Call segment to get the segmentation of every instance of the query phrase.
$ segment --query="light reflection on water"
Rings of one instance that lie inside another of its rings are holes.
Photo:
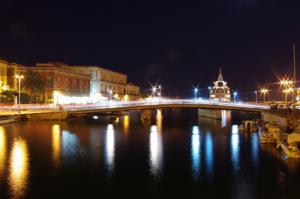
[[[211,132],[207,132],[205,138],[205,160],[206,172],[208,179],[210,179],[211,180],[213,176],[214,164],[214,157],[213,138],[211,134]]]
[[[121,189],[133,186],[140,188],[152,186],[155,193],[157,187],[162,190],[161,184],[167,183],[176,188],[172,192],[179,186],[189,192],[190,181],[201,191],[210,193],[220,190],[234,198],[242,198],[247,194],[254,199],[259,190],[258,181],[276,188],[277,184],[272,182],[272,177],[269,181],[264,176],[272,175],[273,170],[278,167],[285,172],[282,165],[282,160],[276,159],[274,153],[278,155],[276,147],[270,146],[263,146],[259,144],[259,136],[255,133],[248,134],[239,133],[237,125],[231,123],[226,115],[226,128],[221,128],[225,123],[219,120],[197,120],[189,121],[185,123],[173,123],[163,111],[157,110],[155,116],[156,122],[151,125],[143,125],[138,118],[126,116],[120,118],[120,122],[112,124],[102,123],[83,123],[77,124],[71,123],[46,123],[41,127],[31,127],[39,133],[25,132],[27,124],[15,124],[15,129],[0,126],[0,199],[9,194],[16,198],[24,196],[28,193],[37,193],[41,187],[36,182],[40,180],[49,181],[52,191],[58,191],[53,185],[54,181],[48,178],[60,178],[59,183],[67,183],[73,187],[76,182],[86,190],[91,187],[95,190],[100,187],[103,192],[113,189]],[[299,170],[299,163],[295,162],[294,166],[296,175]],[[48,157],[52,172],[48,172],[48,164],[44,162]],[[41,172],[33,172],[29,169],[41,167]],[[273,154],[262,151],[263,147],[267,150],[273,149]],[[207,181],[213,189],[207,189]],[[125,186],[123,179],[130,182]],[[76,177],[69,180],[69,174]],[[289,177],[287,173],[283,180]],[[22,139],[17,136],[22,134]],[[38,153],[35,149],[41,149]],[[84,155],[81,151],[87,151]],[[56,167],[52,170],[52,164]],[[129,118],[131,123],[129,129]],[[288,164],[288,160],[283,163]],[[273,163],[277,167],[272,167]],[[8,186],[8,191],[4,190]]]
[[[201,147],[200,134],[199,127],[197,126],[193,126],[192,131],[191,149],[192,163],[192,167],[194,179],[196,179],[197,180],[199,176],[201,167],[201,155]]]
[[[73,162],[79,155],[79,150],[78,152],[79,144],[79,139],[76,135],[67,130],[62,130],[62,159],[64,162],[65,163],[69,164]]]
[[[61,134],[60,125],[56,124],[55,123],[52,127],[52,145],[53,161],[55,166],[58,167],[60,165],[61,155]]]
[[[238,125],[232,125],[231,133],[230,137],[231,135],[230,145],[231,143],[231,160],[233,169],[233,173],[237,172],[239,169],[239,163],[240,165],[239,158],[239,153],[240,145],[239,136]]]
[[[151,173],[154,177],[158,177],[161,175],[162,165],[162,159],[163,159],[162,155],[163,151],[161,130],[162,128],[162,117],[161,110],[157,110],[156,119],[156,125],[152,125],[150,128],[150,169]]]
[[[0,181],[4,174],[6,161],[6,135],[5,130],[1,125],[0,128]]]
[[[251,136],[251,147],[252,159],[254,163],[254,166],[257,167],[259,163],[259,138],[257,133],[252,133]]]
[[[225,127],[230,124],[231,116],[231,111],[225,110],[221,110],[221,126],[222,128]]]
[[[19,198],[23,197],[27,190],[28,179],[29,173],[29,158],[28,149],[26,141],[21,138],[19,138],[14,140],[11,152],[10,154],[10,158],[9,163],[10,163],[9,170],[9,174],[8,179],[10,187],[12,198]]]
[[[107,126],[106,135],[106,154],[106,164],[110,173],[113,171],[114,167],[115,149],[115,135],[114,128],[112,124],[108,124]]]

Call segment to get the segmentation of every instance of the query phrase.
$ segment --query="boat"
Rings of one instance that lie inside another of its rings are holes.
[[[246,121],[242,121],[242,123],[239,127],[240,132],[241,131],[254,132],[255,132],[257,131],[256,122],[251,120],[244,120]]]
[[[279,146],[280,146],[285,155],[290,158],[300,158],[300,134],[296,133],[292,133],[287,136],[287,142],[280,142]]]
[[[259,133],[258,131],[260,142],[261,143],[275,143],[275,140],[272,133],[271,134],[265,126],[263,126],[259,128]]]
[[[10,123],[15,121],[15,117],[13,116],[0,116],[0,124],[5,124]]]
[[[276,123],[267,123],[265,126],[265,127],[269,133],[271,133],[276,142],[279,143],[282,138],[283,134],[282,135],[279,127]]]

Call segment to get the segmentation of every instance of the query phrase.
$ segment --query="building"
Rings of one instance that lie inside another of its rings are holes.
[[[8,62],[5,61],[0,59],[0,92],[1,92],[6,89],[7,89],[7,70]]]
[[[230,102],[231,97],[230,96],[230,90],[227,84],[228,83],[224,81],[221,70],[221,68],[219,74],[217,81],[214,82],[214,86],[210,89],[210,99],[212,100],[224,102]]]
[[[89,95],[90,91],[90,78],[88,75],[80,73],[74,70],[70,67],[62,63],[58,62],[51,62],[49,63],[37,63],[36,66],[30,67],[26,67],[18,68],[18,73],[26,73],[26,71],[32,71],[37,72],[45,79],[46,83],[46,90],[44,95],[45,101],[49,102],[53,100],[54,96],[54,92],[58,92],[63,95],[74,96],[85,96]]]
[[[100,67],[96,66],[69,66],[74,70],[79,72],[90,76],[90,95],[95,96],[99,95],[107,97],[114,97],[115,99],[126,100],[135,100],[139,98],[140,92],[140,88],[132,83],[127,83],[127,75]],[[112,96],[109,95],[111,91]]]
[[[19,70],[23,70],[27,68],[26,67],[22,65],[15,63],[8,63],[7,72],[7,84],[9,89],[14,90],[16,91],[18,88],[18,80],[16,78],[17,73],[18,75]]]
[[[54,96],[54,92],[67,96],[99,96],[113,98],[119,100],[135,100],[139,98],[140,88],[137,86],[127,82],[127,75],[96,66],[70,66],[60,62],[37,63],[36,66],[28,67],[15,63],[10,63],[0,59],[0,89],[4,88],[18,91],[18,81],[16,78],[16,74],[22,74],[26,77],[27,70],[37,72],[46,80],[46,90],[43,96],[38,96],[48,102],[53,101]],[[30,92],[25,90],[24,90],[21,92]]]

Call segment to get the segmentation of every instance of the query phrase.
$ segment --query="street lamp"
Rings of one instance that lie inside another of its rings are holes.
[[[198,88],[194,88],[194,92],[195,102],[197,98]]]
[[[264,99],[263,97],[265,103],[265,95],[270,91],[267,89],[263,88],[259,91],[263,94]]]
[[[161,85],[159,85],[158,88],[159,92],[158,90],[158,96],[161,97]]]
[[[287,104],[288,100],[288,94],[292,92],[293,92],[294,88],[294,82],[291,80],[286,79],[282,79],[280,82],[280,84],[283,88],[284,87],[283,93],[285,94],[285,101]],[[294,99],[294,96],[293,97]]]
[[[256,103],[256,105],[258,100],[257,95],[257,91],[254,91],[255,95]]]
[[[157,90],[157,88],[155,87],[156,86],[152,87],[152,96],[154,96],[154,98]]]
[[[236,102],[237,91],[236,93],[236,91],[233,93],[234,97],[234,102]]]
[[[22,75],[18,74],[14,77],[18,80],[18,97],[19,111],[20,113],[20,106],[21,100],[20,102],[21,96],[21,80],[25,77]]]

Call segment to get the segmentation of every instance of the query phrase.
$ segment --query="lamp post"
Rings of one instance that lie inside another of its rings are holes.
[[[158,88],[158,96],[161,97],[161,85],[159,85]]]
[[[236,102],[237,91],[236,93],[236,90],[233,94],[234,98],[234,102]]]
[[[197,98],[198,88],[194,88],[194,94],[195,102]]]
[[[266,94],[270,91],[264,88],[263,87],[260,91],[263,95],[263,100],[265,104],[265,98]]]
[[[257,95],[257,91],[254,91],[255,95],[256,103],[257,105],[258,100]]]
[[[157,89],[155,86],[153,87],[152,88],[152,96],[155,97]]]
[[[280,81],[280,85],[284,88],[283,92],[285,95],[285,101],[287,104],[288,100],[288,94],[292,92],[293,94],[294,90],[294,83],[296,83],[291,80],[285,79],[284,79]],[[293,96],[293,101],[294,99],[294,94]]]
[[[20,111],[20,106],[21,100],[20,102],[21,96],[21,80],[25,77],[22,75],[18,74],[14,77],[18,80],[18,101],[19,113]]]

